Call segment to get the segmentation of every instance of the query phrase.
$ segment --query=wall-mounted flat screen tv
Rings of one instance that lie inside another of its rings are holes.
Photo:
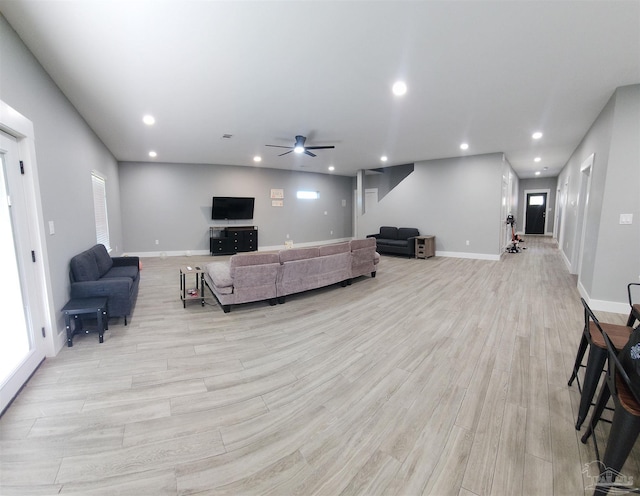
[[[212,220],[244,220],[253,219],[255,198],[243,197],[213,197],[212,208]]]

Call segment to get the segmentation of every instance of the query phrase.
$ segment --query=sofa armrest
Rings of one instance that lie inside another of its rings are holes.
[[[412,257],[413,256],[415,255],[415,240],[417,236],[412,236],[407,238],[408,247],[409,253]]]
[[[373,238],[378,239],[380,235],[379,232],[378,234],[374,234],[366,235],[366,238]]]
[[[112,257],[114,267],[115,266],[139,266],[139,257],[137,256],[129,256],[127,257]]]

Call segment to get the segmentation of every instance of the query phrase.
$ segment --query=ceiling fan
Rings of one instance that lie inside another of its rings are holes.
[[[305,147],[306,137],[299,135],[295,136],[295,144],[293,147],[276,145],[264,145],[266,146],[273,147],[286,148],[290,150],[277,156],[282,156],[294,152],[299,154],[303,153],[312,157],[316,157],[316,155],[308,150],[328,149],[332,149],[336,146],[309,146]]]

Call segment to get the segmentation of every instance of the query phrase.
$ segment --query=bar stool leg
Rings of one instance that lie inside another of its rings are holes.
[[[576,379],[578,372],[580,366],[588,345],[588,342],[586,338],[583,333],[579,346],[574,365],[573,372],[568,382],[568,386],[571,386],[574,380]]]
[[[587,416],[588,410],[595,393],[600,376],[604,368],[607,356],[607,351],[595,346],[591,346],[589,352],[580,402],[577,421],[575,427],[579,430]]]
[[[602,464],[611,476],[613,481],[622,468],[630,452],[633,447],[640,432],[640,418],[628,412],[620,405],[616,405],[609,436]],[[597,485],[594,495],[601,495],[607,494],[609,487]]]
[[[597,424],[600,419],[610,397],[610,391],[607,383],[605,382],[602,387],[594,410],[590,421],[586,430],[581,439],[581,443],[585,444],[590,436],[592,435],[595,428]]]

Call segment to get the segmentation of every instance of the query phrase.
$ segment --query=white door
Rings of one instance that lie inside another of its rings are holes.
[[[370,189],[365,189],[365,207],[364,211],[366,213],[372,210],[374,206],[378,203],[378,188],[372,188]]]
[[[29,221],[23,175],[20,170],[20,164],[17,141],[13,137],[0,132],[0,270],[5,290],[0,302],[0,412],[3,411],[44,358],[44,344],[42,339],[37,336],[34,323],[41,320],[34,317],[38,314],[38,280],[32,258],[31,250],[34,246],[29,231]]]

